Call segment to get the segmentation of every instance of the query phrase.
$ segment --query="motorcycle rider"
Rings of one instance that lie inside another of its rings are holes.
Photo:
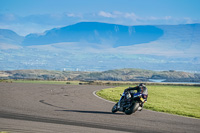
[[[144,83],[140,83],[138,86],[134,87],[130,87],[124,90],[126,92],[130,92],[132,99],[134,95],[143,94],[142,96],[146,102],[147,100],[148,94],[148,90]],[[121,101],[123,98],[123,97],[121,97],[118,103],[117,109],[118,108],[119,110]],[[140,106],[139,111],[141,111],[143,107],[143,103],[144,104],[143,102]],[[137,90],[137,93],[131,93],[131,90],[134,90],[132,91]]]

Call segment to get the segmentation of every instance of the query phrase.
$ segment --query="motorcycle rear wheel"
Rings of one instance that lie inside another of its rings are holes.
[[[116,103],[113,107],[111,111],[113,112],[111,113],[114,113],[118,111],[117,106],[118,103]]]

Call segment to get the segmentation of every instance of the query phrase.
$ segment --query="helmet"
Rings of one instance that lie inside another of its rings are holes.
[[[145,84],[144,83],[140,83],[139,86],[140,87],[145,87]]]

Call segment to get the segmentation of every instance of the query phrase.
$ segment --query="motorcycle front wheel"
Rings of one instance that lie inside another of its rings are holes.
[[[131,107],[125,110],[125,114],[127,115],[131,115],[131,114],[136,112],[139,106],[139,103],[137,102],[135,102]]]

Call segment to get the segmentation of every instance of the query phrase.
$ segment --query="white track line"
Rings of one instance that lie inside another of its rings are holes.
[[[115,104],[117,102],[110,101],[102,98],[97,95],[96,94],[97,91],[100,91],[98,90],[94,91],[93,94],[93,95],[102,100],[106,101],[107,102],[114,103]]]

